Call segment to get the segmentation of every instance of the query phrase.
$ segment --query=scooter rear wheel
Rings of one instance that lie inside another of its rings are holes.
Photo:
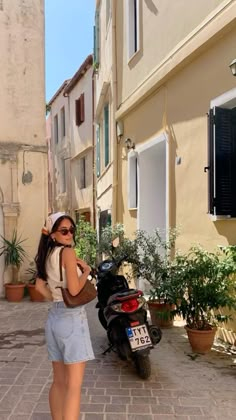
[[[136,354],[134,360],[136,369],[139,376],[143,379],[147,379],[150,377],[151,373],[151,365],[149,356],[144,356],[140,354]]]

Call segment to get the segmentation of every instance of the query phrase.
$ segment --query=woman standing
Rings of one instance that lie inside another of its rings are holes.
[[[73,308],[67,308],[63,300],[61,290],[58,286],[67,287],[72,296],[78,294],[83,287],[90,272],[90,267],[83,261],[77,258],[72,245],[74,241],[76,227],[74,222],[69,215],[59,212],[49,216],[43,229],[36,258],[38,277],[36,281],[36,288],[46,299],[54,301],[49,313],[45,330],[49,358],[52,362],[53,370],[53,382],[49,394],[50,409],[53,420],[78,420],[80,409],[80,396],[86,361],[94,358],[93,350],[91,344],[87,318],[84,306]],[[61,263],[63,282],[60,282],[60,264],[59,255],[63,246]],[[78,267],[78,263],[82,267],[82,273]]]

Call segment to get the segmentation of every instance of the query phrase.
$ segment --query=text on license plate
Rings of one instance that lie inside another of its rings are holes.
[[[149,334],[145,325],[138,325],[140,326],[126,328],[126,331],[130,344],[132,350],[135,350],[141,347],[151,346],[151,340]]]

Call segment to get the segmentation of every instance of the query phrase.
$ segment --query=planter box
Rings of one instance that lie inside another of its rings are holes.
[[[174,305],[167,304],[153,301],[149,301],[148,304],[151,320],[153,325],[156,325],[161,328],[171,328],[173,325],[173,319],[171,315],[170,311],[174,309]]]
[[[5,284],[5,289],[6,299],[10,302],[19,302],[23,299],[24,293],[25,284],[21,283],[17,284]]]
[[[217,329],[216,327],[212,327],[212,329],[208,330],[198,330],[192,329],[186,326],[185,327],[189,341],[192,348],[193,352],[203,354],[208,353],[211,349],[214,342],[214,340]]]
[[[27,287],[29,292],[30,298],[31,301],[36,302],[40,302],[44,301],[44,297],[37,291],[34,284],[28,284]]]

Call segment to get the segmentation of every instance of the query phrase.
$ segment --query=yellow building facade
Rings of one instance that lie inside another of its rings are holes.
[[[114,42],[113,59],[114,76],[116,92],[115,101],[116,136],[113,148],[113,162],[116,162],[117,169],[113,177],[113,204],[116,208],[113,212],[112,224],[119,222],[124,224],[127,235],[132,236],[136,229],[143,229],[150,232],[157,227],[166,230],[176,226],[180,232],[177,242],[177,248],[184,252],[192,245],[197,243],[210,250],[215,250],[219,245],[235,244],[236,220],[236,209],[234,195],[234,171],[229,172],[225,167],[225,160],[230,159],[230,164],[226,166],[233,168],[236,158],[233,146],[228,156],[226,150],[229,145],[227,138],[224,154],[218,146],[227,136],[219,131],[219,117],[222,125],[225,117],[228,129],[233,131],[234,111],[236,104],[236,80],[228,66],[236,57],[236,2],[232,0],[189,1],[183,0],[176,2],[170,0],[150,1],[110,1]],[[107,2],[103,1],[96,4],[101,10]],[[236,329],[234,325],[228,328]]]

